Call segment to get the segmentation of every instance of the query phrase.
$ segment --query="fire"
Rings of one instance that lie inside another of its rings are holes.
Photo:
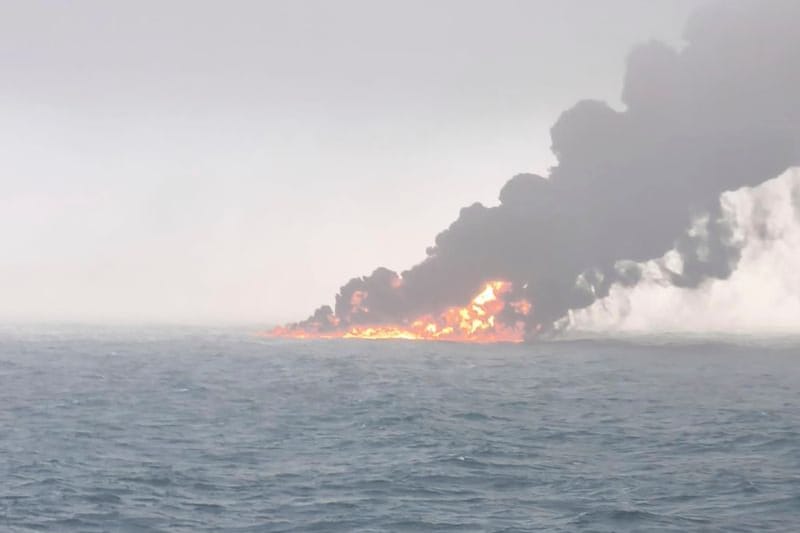
[[[517,300],[506,303],[503,297],[511,291],[511,284],[504,281],[489,281],[475,297],[465,307],[450,307],[438,315],[424,315],[412,321],[399,324],[363,325],[355,325],[339,329],[325,329],[316,324],[312,327],[289,326],[276,328],[271,332],[271,336],[301,339],[328,339],[332,338],[429,340],[484,343],[499,342],[520,342],[524,340],[525,329],[523,320],[518,320],[510,325],[500,321],[497,317],[508,306],[519,319],[528,315],[532,307],[528,300]],[[362,305],[368,294],[357,290],[350,301],[353,311],[369,311]],[[330,317],[328,323],[337,327],[340,321],[335,317]]]

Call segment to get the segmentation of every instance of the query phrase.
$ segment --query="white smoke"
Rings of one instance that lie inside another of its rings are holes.
[[[636,286],[613,285],[608,296],[581,310],[571,311],[566,319],[566,330],[573,332],[612,333],[795,333],[800,332],[800,169],[795,168],[754,188],[745,188],[725,193],[721,197],[725,222],[731,226],[733,245],[741,246],[741,259],[729,279],[710,279],[696,288],[683,288],[671,284],[669,271],[681,271],[680,257],[674,249],[659,259],[641,263],[642,279]],[[691,231],[702,232],[703,223],[700,219]]]

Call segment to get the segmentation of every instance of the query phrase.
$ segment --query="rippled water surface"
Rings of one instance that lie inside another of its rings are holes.
[[[303,343],[269,341],[241,331],[6,328],[0,331],[0,530],[9,532],[400,531],[797,531],[800,520],[800,351],[796,342],[753,340],[735,342],[640,339],[636,341],[563,341],[524,346],[476,346],[357,341]]]

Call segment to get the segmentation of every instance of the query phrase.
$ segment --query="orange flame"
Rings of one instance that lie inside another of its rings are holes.
[[[503,342],[520,342],[524,340],[525,332],[524,322],[520,319],[512,325],[504,324],[497,319],[498,314],[507,306],[502,297],[511,290],[511,284],[503,281],[489,281],[466,307],[450,307],[437,316],[429,315],[422,316],[411,322],[391,325],[352,326],[347,329],[326,330],[315,323],[311,328],[292,326],[275,328],[269,336],[302,339],[326,339],[337,338],[431,340],[482,343]],[[517,300],[507,304],[516,315],[527,316],[533,306],[526,300]],[[356,290],[350,302],[353,310],[368,311],[361,303],[366,298],[366,294]],[[335,316],[328,319],[330,325],[338,325],[339,321]]]

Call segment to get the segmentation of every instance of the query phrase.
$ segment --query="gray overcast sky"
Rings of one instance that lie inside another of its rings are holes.
[[[6,0],[0,4],[0,158],[0,320],[275,321],[301,318],[320,303],[326,303],[345,280],[381,265],[401,270],[420,260],[434,236],[457,216],[459,208],[477,200],[492,205],[502,184],[513,174],[526,171],[545,173],[551,164],[549,128],[561,112],[583,97],[605,99],[617,107],[627,51],[636,43],[656,38],[679,46],[685,17],[704,0],[524,1],[136,2]]]

